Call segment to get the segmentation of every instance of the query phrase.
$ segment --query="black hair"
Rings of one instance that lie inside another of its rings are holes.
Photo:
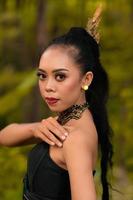
[[[84,28],[78,27],[73,27],[64,35],[54,39],[49,45],[48,48],[52,46],[61,46],[70,50],[71,55],[80,68],[81,71],[84,75],[88,71],[93,71],[93,79],[91,84],[88,89],[85,93],[86,99],[90,106],[89,108],[92,114],[97,131],[98,135],[98,139],[100,148],[101,157],[100,161],[101,171],[101,180],[103,191],[102,200],[109,200],[109,183],[107,179],[107,174],[109,166],[112,167],[112,163],[113,147],[111,142],[112,130],[109,124],[106,105],[109,95],[109,83],[108,76],[105,70],[100,63],[100,59],[99,46],[95,40]]]

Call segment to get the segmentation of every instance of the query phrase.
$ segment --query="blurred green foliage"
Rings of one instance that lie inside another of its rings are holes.
[[[48,116],[50,112],[42,101],[39,94],[36,81],[35,71],[38,64],[41,53],[50,39],[65,32],[72,26],[81,26],[85,27],[88,17],[92,15],[100,1],[104,4],[104,10],[100,27],[101,39],[100,47],[101,49],[101,60],[109,76],[110,82],[110,96],[108,104],[109,119],[114,132],[114,137],[113,141],[115,154],[114,159],[114,172],[113,185],[117,189],[124,193],[122,194],[115,192],[112,193],[112,199],[117,200],[129,200],[133,199],[132,187],[133,181],[133,159],[132,155],[133,149],[132,135],[133,125],[133,93],[132,89],[133,77],[133,70],[132,65],[133,59],[132,55],[133,41],[133,28],[132,24],[133,16],[133,0],[114,0],[110,1],[104,0],[99,1],[87,0],[80,1],[76,0],[48,0],[1,0],[0,3],[0,127],[2,128],[9,123],[16,122],[27,122],[36,121]],[[4,148],[0,148],[0,199],[4,200],[8,200],[12,199],[16,200],[21,199],[22,189],[22,179],[25,171],[26,163],[26,156],[30,147],[21,147],[12,149]]]

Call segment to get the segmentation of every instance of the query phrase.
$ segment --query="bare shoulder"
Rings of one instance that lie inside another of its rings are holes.
[[[98,136],[96,128],[93,120],[86,118],[82,119],[80,120],[82,121],[78,120],[78,124],[74,119],[73,121],[70,125],[70,127],[68,126],[69,131],[70,133],[66,140],[65,141],[63,145],[65,150],[68,146],[70,148],[71,144],[72,146],[76,146],[80,144],[80,146],[82,145],[89,149],[90,150],[92,150],[97,146],[98,142]]]
[[[85,166],[91,170],[96,167],[95,166],[97,158],[97,152],[98,142],[97,133],[95,127],[91,124],[86,128],[85,126],[85,128],[81,126],[76,128],[72,131],[64,142],[63,145],[63,154],[65,162],[68,168],[71,167],[72,164],[85,163],[84,167]]]

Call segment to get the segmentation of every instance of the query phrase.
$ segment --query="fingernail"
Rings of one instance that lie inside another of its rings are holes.
[[[66,132],[63,134],[66,136],[68,136],[68,133]]]
[[[58,147],[59,145],[61,148],[62,144],[63,143],[58,143]]]
[[[51,145],[55,145],[55,143],[51,142]]]
[[[63,141],[66,137],[64,135],[60,137],[63,139]]]

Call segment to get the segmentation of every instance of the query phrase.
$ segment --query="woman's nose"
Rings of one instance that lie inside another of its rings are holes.
[[[47,80],[45,87],[45,90],[48,91],[54,91],[55,90],[55,86],[53,85],[55,85],[53,80],[49,80],[51,79]]]

